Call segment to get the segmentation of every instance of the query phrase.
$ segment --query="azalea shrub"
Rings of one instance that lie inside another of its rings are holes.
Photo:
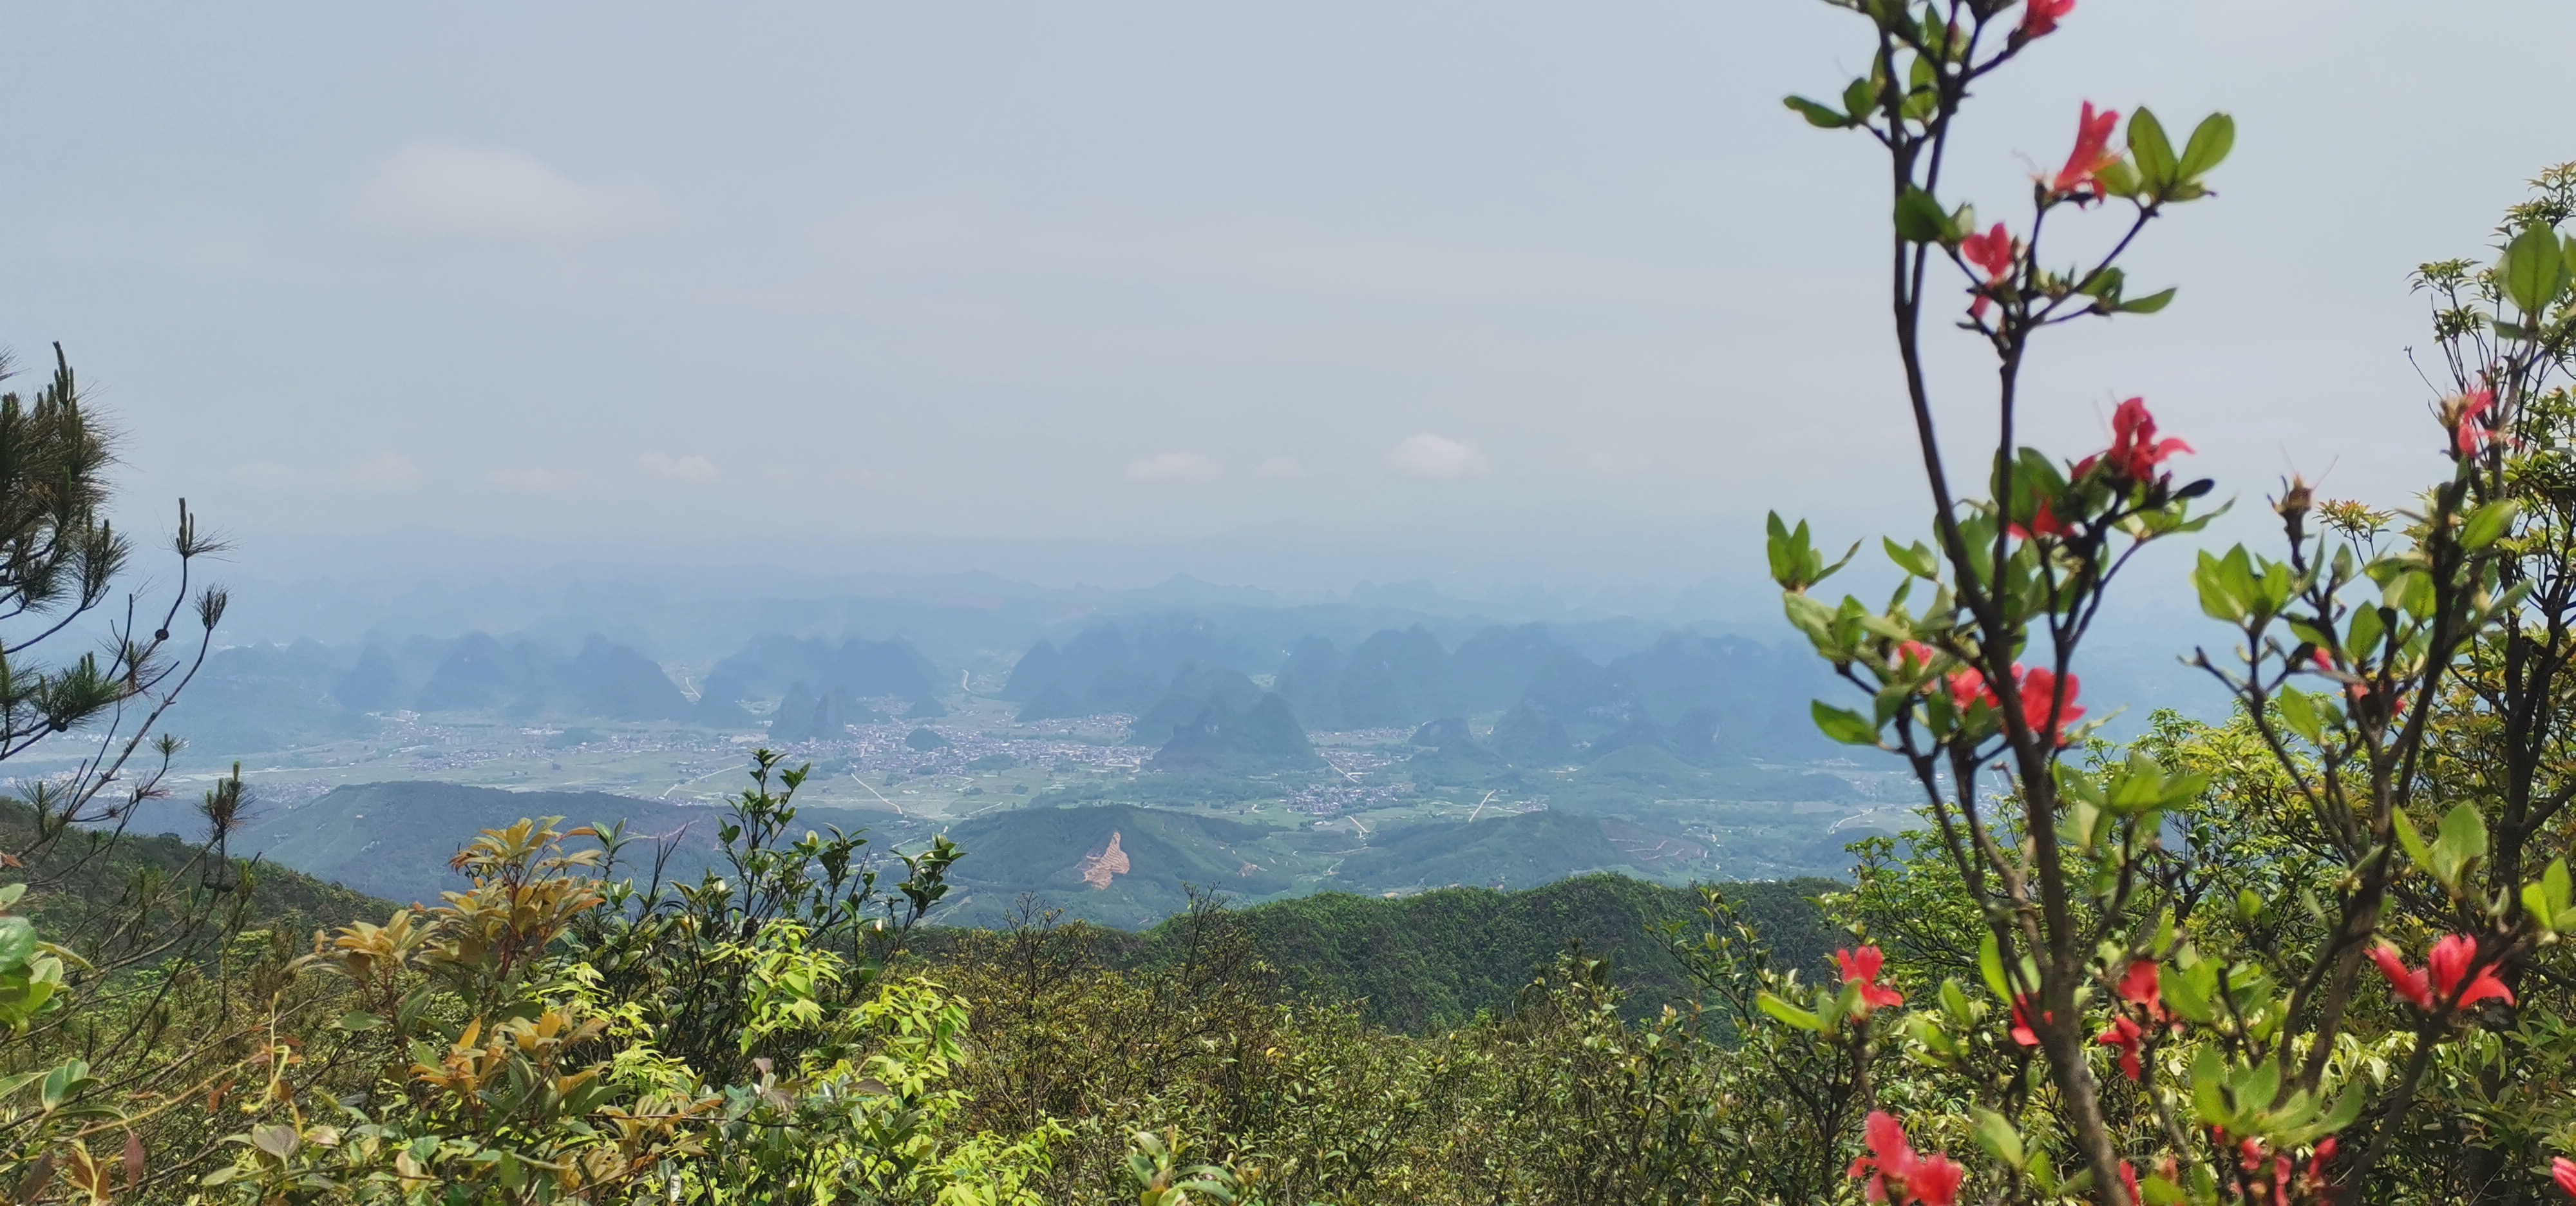
[[[2549,172],[2497,231],[2497,255],[2421,268],[2444,377],[2430,407],[2431,485],[2399,510],[2320,498],[2295,476],[2270,501],[2278,546],[2200,552],[2192,577],[2203,611],[2225,634],[2176,672],[2210,675],[2236,698],[2236,718],[2218,729],[2168,719],[2124,750],[2098,741],[2100,702],[2082,694],[2083,650],[2140,548],[2203,531],[2216,483],[2179,472],[2195,449],[2135,396],[2114,408],[2104,444],[2060,453],[2025,445],[2025,368],[2059,326],[2152,316],[2177,294],[2132,288],[2126,263],[2160,219],[2206,199],[2235,139],[2223,113],[2171,131],[2153,111],[2073,102],[2071,149],[1998,221],[1942,187],[1969,96],[2075,19],[2073,0],[1835,0],[1867,25],[1867,70],[1830,103],[1793,96],[1787,105],[1815,126],[1861,134],[1888,158],[1893,340],[1932,505],[1926,538],[1879,543],[1901,584],[1883,604],[1817,593],[1859,550],[1829,560],[1807,525],[1771,519],[1768,557],[1789,617],[1855,695],[1812,705],[1826,735],[1901,760],[1920,787],[1925,830],[1862,877],[1848,906],[1904,930],[1895,969],[1876,945],[1846,953],[1838,983],[1765,989],[1764,1016],[1868,1063],[1900,1052],[1914,1073],[1861,1081],[1845,1114],[1869,1107],[1850,1174],[1871,1201],[2329,1202],[2522,1201],[2569,1173],[2555,1071],[2567,1065],[2562,1026],[2531,999],[2564,983],[2553,948],[2571,913],[2562,811],[2576,794],[2563,754],[2576,603],[2570,449],[2569,173]],[[1925,362],[1932,323],[1954,330],[1992,356],[1993,446],[1955,449],[1934,419],[1956,403]]]
[[[545,818],[485,833],[454,858],[472,885],[436,906],[317,935],[300,971],[341,981],[348,1010],[315,1037],[365,1052],[373,1073],[352,1092],[322,1092],[288,1077],[317,1044],[281,1036],[257,1063],[268,1075],[242,1095],[264,1120],[239,1136],[233,1160],[198,1179],[209,1201],[430,1203],[851,1201],[1032,1206],[1058,1128],[1046,1121],[1007,1135],[965,1130],[966,1095],[956,1082],[967,1028],[965,1010],[934,980],[886,974],[862,936],[907,929],[945,892],[946,843],[905,861],[912,874],[890,902],[853,857],[860,839],[792,834],[792,795],[803,775],[762,750],[721,832],[732,880],[710,871],[696,884],[645,885],[605,878],[618,836]],[[706,1034],[671,1017],[669,976],[645,973],[665,962],[695,964],[698,975],[730,977],[723,1049],[691,1047]]]

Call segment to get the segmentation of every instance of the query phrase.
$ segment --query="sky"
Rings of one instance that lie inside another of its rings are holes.
[[[32,363],[57,339],[121,426],[130,518],[158,525],[178,495],[237,538],[246,568],[363,574],[407,560],[790,561],[835,571],[980,569],[1062,581],[1150,581],[1172,572],[1283,587],[1390,577],[1592,585],[1750,578],[1765,509],[1813,516],[1837,537],[1920,529],[1923,501],[1884,316],[1882,163],[1862,137],[1807,129],[1780,96],[1835,94],[1867,55],[1863,22],[1816,0],[1182,4],[1178,3],[21,6],[1,135],[19,172],[0,227],[0,339]],[[2295,470],[2334,494],[2393,501],[2437,469],[2429,391],[2405,359],[2425,323],[2405,276],[2419,260],[2482,253],[2498,212],[2541,166],[2576,157],[2559,87],[2576,11],[2561,0],[2085,0],[2060,31],[1979,97],[1953,161],[1956,194],[2007,220],[2036,166],[2065,156],[2079,102],[2155,107],[2171,127],[2223,108],[2241,133],[2212,199],[2158,224],[2129,262],[2138,289],[2181,286],[2164,315],[2068,330],[2035,353],[2028,391],[2033,442],[2071,458],[2101,444],[2118,400],[2143,394],[2223,493],[2254,503]],[[1961,335],[1941,341],[1945,420],[1973,439],[1985,378]]]

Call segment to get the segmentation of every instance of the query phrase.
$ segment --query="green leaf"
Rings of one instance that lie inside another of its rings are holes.
[[[2275,709],[2292,730],[2312,743],[2320,742],[2322,735],[2322,718],[2312,697],[2300,690],[2285,687],[2274,696]]]
[[[2138,167],[2144,185],[2150,190],[2160,194],[2178,181],[2178,162],[2160,122],[2148,108],[2140,107],[2131,116],[2128,127],[2128,144],[2130,152]]]
[[[2379,607],[2364,606],[2355,609],[2348,626],[2345,647],[2356,663],[2356,671],[2361,669],[2359,664],[2381,652],[2382,639],[2386,634],[2387,617]]]
[[[15,969],[25,965],[40,944],[32,923],[23,916],[0,917],[0,973]]]
[[[2433,872],[2444,884],[2455,886],[2471,862],[2486,855],[2488,839],[2482,816],[2474,804],[2463,801],[2445,816],[2432,848]]]
[[[2166,961],[2159,968],[2159,988],[2162,999],[2173,1007],[2178,1014],[2190,1021],[2206,1024],[2216,1016],[2210,992],[2214,989],[2215,975],[2206,965],[2181,966],[2175,961]]]
[[[2368,1095],[2365,1085],[2358,1082],[2351,1085],[2338,1097],[2325,1115],[2308,1128],[2312,1136],[2320,1137],[2345,1130],[2357,1120],[2365,1105]]]
[[[2190,1072],[2196,1120],[2205,1124],[2215,1125],[2234,1130],[2235,1112],[2228,1104],[2223,1090],[2225,1067],[2222,1057],[2214,1047],[2202,1046],[2196,1055]]]
[[[2133,197],[2139,193],[2141,185],[2138,171],[2128,158],[2124,156],[2113,160],[2095,172],[2096,181],[2108,196]]]
[[[2026,1156],[2022,1138],[2009,1120],[1998,1112],[1981,1107],[1971,1106],[1976,1142],[1990,1155],[2005,1165],[2018,1170],[2025,1164]]]
[[[1836,615],[1834,609],[1808,595],[1794,592],[1784,592],[1782,598],[1785,615],[1792,625],[1807,636],[1820,652],[1833,655],[1838,652],[1838,641],[1832,630]]]
[[[338,1022],[339,1029],[351,1032],[362,1032],[376,1029],[384,1025],[383,1019],[376,1014],[362,1010],[353,1010],[343,1015]]]
[[[1979,968],[1983,981],[1998,1001],[2010,1001],[2013,995],[2005,975],[2000,948],[1992,931],[1980,935]]]
[[[2526,912],[2544,932],[2553,932],[2555,913],[2548,908],[2541,886],[2537,883],[2524,885],[2518,897]]]
[[[2544,224],[2534,223],[2523,230],[2507,248],[2499,276],[2506,295],[2527,318],[2540,316],[2564,289],[2568,275],[2562,246],[2554,230]]]
[[[1762,1011],[1785,1024],[1807,1031],[1820,1032],[1825,1029],[1825,1022],[1815,1014],[1792,1004],[1771,992],[1763,991],[1757,998],[1757,1005]]]
[[[1883,548],[1891,562],[1913,577],[1937,581],[1939,566],[1934,550],[1919,542],[1906,546],[1899,546],[1890,538],[1883,538]]]
[[[2267,1105],[2275,1100],[2279,1090],[2280,1068],[2276,1062],[2266,1059],[2239,1070],[2230,1077],[2230,1087],[2237,1102]]]
[[[2401,810],[2392,815],[2392,829],[2399,845],[2414,864],[2430,873],[2434,865],[2433,854],[2411,819]]]
[[[1784,98],[1784,105],[1802,116],[1812,125],[1820,128],[1835,129],[1847,128],[1855,123],[1843,112],[1803,97],[1793,95]]]
[[[2231,151],[2235,138],[2235,124],[2231,116],[2224,113],[2212,113],[2200,122],[2190,137],[2177,168],[2177,178],[2182,181],[2195,181],[2223,161]]]
[[[1877,729],[1866,719],[1852,711],[1831,706],[1821,701],[1811,701],[1811,712],[1816,725],[1826,736],[1841,743],[1855,745],[1878,745]]]
[[[2120,312],[2138,314],[2151,314],[2159,312],[2168,306],[2177,293],[2177,288],[2168,288],[2140,298],[2123,301],[2116,307]]]
[[[1878,89],[1871,78],[1855,78],[1847,87],[1843,95],[1844,107],[1851,116],[1851,124],[1859,124],[1878,107]]]
[[[2503,535],[2511,521],[2518,513],[2518,502],[2508,498],[2490,502],[2473,511],[2463,525],[2460,536],[2462,546],[2472,551],[2484,549]]]
[[[2221,559],[2203,550],[2199,555],[2193,578],[2204,613],[2211,618],[2232,623],[2242,623],[2249,608],[2241,595],[2234,590],[2232,578]],[[2242,555],[2240,548],[2231,552],[2231,556]]]
[[[1769,513],[1766,523],[1766,551],[1772,577],[1786,589],[1798,589],[1804,585],[1804,566],[1809,556],[1811,539],[1807,523],[1802,520],[1792,532],[1776,511]]]
[[[1918,187],[1909,187],[1896,201],[1894,209],[1894,224],[1899,237],[1909,242],[1953,244],[1959,241],[1960,235],[1951,224],[1950,216],[1932,195]]]
[[[82,1060],[73,1060],[48,1072],[44,1078],[39,1098],[47,1110],[56,1109],[92,1082],[88,1076],[89,1066]]]

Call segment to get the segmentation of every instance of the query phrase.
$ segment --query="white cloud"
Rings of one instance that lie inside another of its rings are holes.
[[[483,474],[485,483],[507,492],[542,494],[571,494],[587,489],[592,483],[591,475],[580,471],[543,467],[491,469]]]
[[[1450,481],[1492,473],[1492,465],[1474,445],[1425,432],[1408,437],[1396,445],[1386,456],[1387,463],[1405,475],[1428,481]]]
[[[1303,465],[1294,458],[1283,456],[1273,456],[1263,461],[1256,470],[1258,476],[1276,478],[1290,478],[1303,476],[1305,472]]]
[[[665,453],[655,451],[643,453],[638,459],[638,466],[649,474],[669,480],[693,484],[712,482],[720,475],[717,467],[707,458],[701,455],[692,454],[675,457]]]
[[[1133,461],[1126,468],[1125,475],[1128,480],[1142,482],[1211,482],[1223,474],[1222,464],[1203,454],[1188,452],[1169,452]]]
[[[469,237],[537,240],[592,237],[624,233],[654,225],[663,218],[663,206],[651,186],[638,178],[588,183],[574,180],[524,150],[440,141],[412,143],[379,160],[357,196],[357,216],[367,224],[408,233]]]
[[[236,481],[252,486],[286,489],[315,489],[359,493],[387,493],[411,490],[421,485],[426,477],[416,464],[403,455],[387,452],[342,465],[289,465],[268,461],[248,463],[234,469],[231,475]]]

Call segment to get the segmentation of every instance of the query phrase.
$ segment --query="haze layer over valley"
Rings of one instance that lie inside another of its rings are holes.
[[[1668,883],[1847,874],[1847,842],[1905,828],[1913,802],[1881,766],[1857,763],[1815,732],[1803,702],[1830,690],[1826,669],[1764,625],[1617,613],[1532,592],[1466,601],[1421,584],[1362,585],[1307,602],[1180,577],[1143,589],[1046,588],[985,575],[877,576],[786,598],[583,607],[599,590],[534,580],[515,591],[552,597],[514,631],[377,632],[239,644],[216,650],[170,720],[186,741],[176,799],[149,803],[133,823],[144,832],[195,833],[194,789],[241,765],[253,802],[232,847],[392,898],[427,899],[456,884],[444,860],[479,828],[540,812],[670,840],[669,871],[694,876],[714,848],[717,807],[741,790],[747,753],[766,747],[813,771],[797,796],[804,824],[858,830],[907,850],[942,832],[972,851],[943,920],[995,922],[1024,897],[1119,926],[1144,926],[1186,906],[1189,884],[1248,902],[1332,890],[1394,895],[1451,885],[1524,887],[1605,869]]]

